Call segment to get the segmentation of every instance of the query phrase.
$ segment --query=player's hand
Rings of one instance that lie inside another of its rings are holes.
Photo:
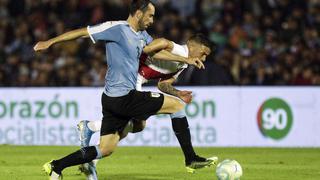
[[[188,104],[191,103],[192,99],[192,92],[190,91],[179,91],[178,93],[178,97],[183,101]]]
[[[48,48],[53,44],[49,41],[40,41],[32,48],[36,51],[44,50]]]
[[[187,58],[187,63],[191,65],[193,65],[200,69],[204,69],[205,67],[202,61],[198,58],[189,57],[191,58]]]

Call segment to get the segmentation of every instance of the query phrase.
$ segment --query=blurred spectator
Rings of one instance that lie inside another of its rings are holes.
[[[261,0],[257,1],[243,0],[158,0],[154,26],[148,32],[155,37],[165,37],[177,43],[185,43],[192,34],[200,32],[205,34],[216,46],[211,56],[207,58],[205,70],[198,70],[193,67],[189,67],[178,80],[178,84],[183,85],[320,85],[320,0],[303,1],[297,0]],[[102,44],[92,45],[89,40],[83,39],[56,45],[45,52],[39,53],[34,53],[32,47],[38,40],[46,40],[69,30],[99,23],[109,20],[124,20],[127,16],[127,10],[130,0],[110,0],[106,1],[94,0],[0,0],[0,87],[17,86],[102,86],[104,82],[104,76],[107,69],[104,57],[105,50]]]

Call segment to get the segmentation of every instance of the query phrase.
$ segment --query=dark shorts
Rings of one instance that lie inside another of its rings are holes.
[[[163,94],[159,93],[149,92],[142,92],[134,90],[131,90],[127,95],[119,97],[110,97],[103,93],[102,98],[102,107],[103,117],[100,135],[114,134],[116,132],[121,132],[125,127],[129,120],[133,119],[138,120],[145,120],[149,117],[156,114],[161,108],[163,104],[164,98]]]

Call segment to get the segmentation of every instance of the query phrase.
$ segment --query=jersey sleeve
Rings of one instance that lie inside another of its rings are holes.
[[[180,45],[175,43],[175,42],[172,41],[173,45],[173,47],[171,53],[175,54],[176,55],[180,55],[185,56],[185,51],[184,47]]]
[[[153,39],[146,31],[142,31],[144,32],[142,33],[144,37],[146,44],[146,45],[150,44],[153,40]]]
[[[116,42],[120,40],[121,27],[120,23],[119,23],[115,21],[107,21],[107,22],[93,26],[88,26],[87,29],[89,36],[93,43],[97,43],[95,42],[101,40],[106,41],[111,41]]]

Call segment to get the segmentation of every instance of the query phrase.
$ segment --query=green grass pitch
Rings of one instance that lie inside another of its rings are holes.
[[[220,161],[227,158],[236,159],[242,166],[244,173],[242,180],[320,180],[320,148],[231,148],[196,148],[196,152],[201,155],[208,157],[212,155],[217,155]],[[113,155],[100,161],[97,166],[98,174],[100,180],[212,180],[217,179],[215,175],[215,167],[212,167],[199,170],[194,174],[189,174],[185,171],[182,153],[179,148],[156,147],[119,147]],[[68,154],[78,149],[78,147],[44,146],[14,146],[2,145],[0,148],[0,180],[42,180],[47,178],[42,170],[42,164],[52,159],[56,159]],[[64,179],[69,180],[85,180],[85,177],[78,172],[76,167],[72,167],[64,170]]]

